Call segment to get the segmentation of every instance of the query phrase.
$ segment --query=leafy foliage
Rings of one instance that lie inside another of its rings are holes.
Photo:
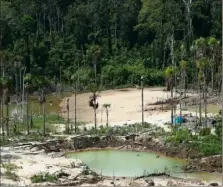
[[[105,88],[113,88],[121,86],[139,84],[141,74],[145,77],[145,86],[164,85],[165,75],[170,75],[169,68],[164,72],[166,68],[171,66],[171,38],[174,34],[173,57],[176,62],[176,66],[180,65],[185,68],[185,61],[187,64],[188,84],[194,81],[195,77],[192,73],[195,67],[194,58],[194,51],[197,58],[202,52],[207,62],[211,62],[215,74],[219,75],[220,71],[218,67],[220,60],[220,50],[219,40],[221,40],[221,0],[206,1],[196,0],[190,6],[190,16],[187,12],[187,7],[184,1],[171,0],[167,1],[159,0],[125,0],[121,1],[115,0],[63,1],[59,0],[35,1],[16,0],[12,1],[2,0],[2,18],[1,22],[2,34],[2,45],[1,56],[4,65],[0,75],[11,83],[12,91],[21,93],[21,75],[26,73],[25,80],[30,86],[30,90],[34,91],[46,87],[51,90],[63,83],[71,85],[75,80],[78,84],[78,88],[84,90],[88,89],[88,84],[95,79],[94,68],[96,63],[96,75],[98,87]],[[199,63],[199,67],[206,61],[195,58]],[[215,82],[219,82],[219,76],[214,76]],[[192,45],[193,50],[189,51]]]
[[[48,173],[40,173],[40,174],[32,176],[30,179],[31,179],[32,183],[36,183],[49,182],[53,182],[57,181],[57,177],[54,175],[52,175]]]

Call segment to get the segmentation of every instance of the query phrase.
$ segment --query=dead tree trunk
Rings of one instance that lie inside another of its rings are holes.
[[[26,94],[27,107],[26,110],[26,117],[27,131],[27,135],[29,135],[30,134],[29,129],[29,109],[28,96],[28,91]]]
[[[0,108],[1,106],[0,111],[0,121],[2,130],[2,134],[4,137],[5,133],[5,132],[3,120],[4,116],[3,105],[3,100],[1,100],[1,104]]]
[[[69,97],[67,100],[66,110],[67,108],[67,133],[69,134],[70,133],[70,129],[69,118]]]
[[[75,106],[75,122],[74,120],[75,124],[75,134],[77,131],[77,105],[76,107],[77,103],[76,100],[77,88],[77,84],[75,80],[75,104],[74,102]]]

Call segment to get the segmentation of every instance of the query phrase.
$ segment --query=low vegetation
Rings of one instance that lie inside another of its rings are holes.
[[[221,127],[222,129],[221,121],[219,121],[217,125],[216,123],[215,130],[215,134],[211,134],[211,132],[210,128],[204,128],[200,129],[199,134],[193,134],[186,128],[174,128],[174,129],[170,135],[169,133],[166,139],[166,143],[171,143],[177,146],[183,143],[185,145],[198,151],[201,155],[202,156],[207,156],[221,154],[222,150],[222,144]]]
[[[23,122],[19,120],[11,120],[9,124],[9,135],[10,136],[6,137],[1,134],[0,137],[0,146],[8,145],[12,143],[16,143],[30,141],[43,141],[47,138],[49,137],[45,136],[49,134],[52,133],[56,133],[56,130],[54,124],[56,124],[65,123],[64,119],[57,115],[46,115],[46,134],[44,137],[43,134],[43,116],[41,115],[33,115],[32,118],[29,123],[30,128],[29,131],[29,135],[27,135],[27,125],[26,121]]]
[[[54,175],[47,173],[40,173],[36,175],[35,175],[30,178],[32,183],[38,183],[49,182],[53,183],[57,181],[57,177]]]
[[[103,126],[101,125],[96,131],[94,127],[90,128],[91,129],[84,128],[84,132],[80,131],[80,133],[82,133],[90,135],[96,134],[99,135],[109,135],[124,136],[133,133],[145,132],[151,129],[152,125],[148,123],[144,123],[143,125],[140,123],[134,123],[136,124],[131,124],[129,125],[125,124],[122,126],[111,127]]]
[[[6,164],[2,163],[2,168],[6,169],[5,170],[5,172],[3,174],[4,177],[8,179],[10,179],[14,181],[19,181],[19,177],[16,173],[16,171],[19,167],[16,165],[12,163],[8,163]]]

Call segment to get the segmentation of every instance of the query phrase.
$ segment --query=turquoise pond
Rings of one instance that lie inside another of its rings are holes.
[[[172,158],[160,155],[158,158],[156,153],[140,152],[127,151],[113,150],[102,150],[98,151],[93,151],[73,152],[67,153],[67,157],[72,158],[79,159],[83,161],[88,167],[99,174],[101,174],[104,176],[130,177],[140,176],[146,173],[163,172],[168,172],[172,176],[186,178],[190,178],[199,179],[207,181],[214,181],[218,182],[222,181],[221,174],[217,173],[195,172],[197,173],[186,173],[182,171],[181,167],[186,164],[186,161],[181,159]]]

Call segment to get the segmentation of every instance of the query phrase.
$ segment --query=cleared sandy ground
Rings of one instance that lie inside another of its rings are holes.
[[[103,91],[99,93],[100,97],[99,98],[99,107],[97,110],[97,124],[106,124],[106,111],[102,106],[106,103],[111,104],[111,107],[109,109],[109,124],[121,124],[140,121],[142,116],[141,109],[141,90],[136,88],[127,88],[129,89],[124,89]],[[86,122],[93,125],[94,119],[94,113],[93,108],[89,107],[88,103],[89,97],[93,93],[86,93],[82,94],[77,94],[77,121],[81,121]],[[147,104],[155,102],[158,100],[162,100],[170,98],[170,92],[163,91],[164,88],[144,88],[144,109],[148,108]],[[145,121],[149,121],[153,119],[156,121],[158,120],[162,120],[166,118],[170,119],[170,111],[162,111],[145,111],[144,114]],[[75,116],[74,112],[74,95],[70,97],[70,117],[73,121]],[[62,115],[67,118],[66,107],[66,103],[67,97],[63,99],[60,105],[62,109]]]

